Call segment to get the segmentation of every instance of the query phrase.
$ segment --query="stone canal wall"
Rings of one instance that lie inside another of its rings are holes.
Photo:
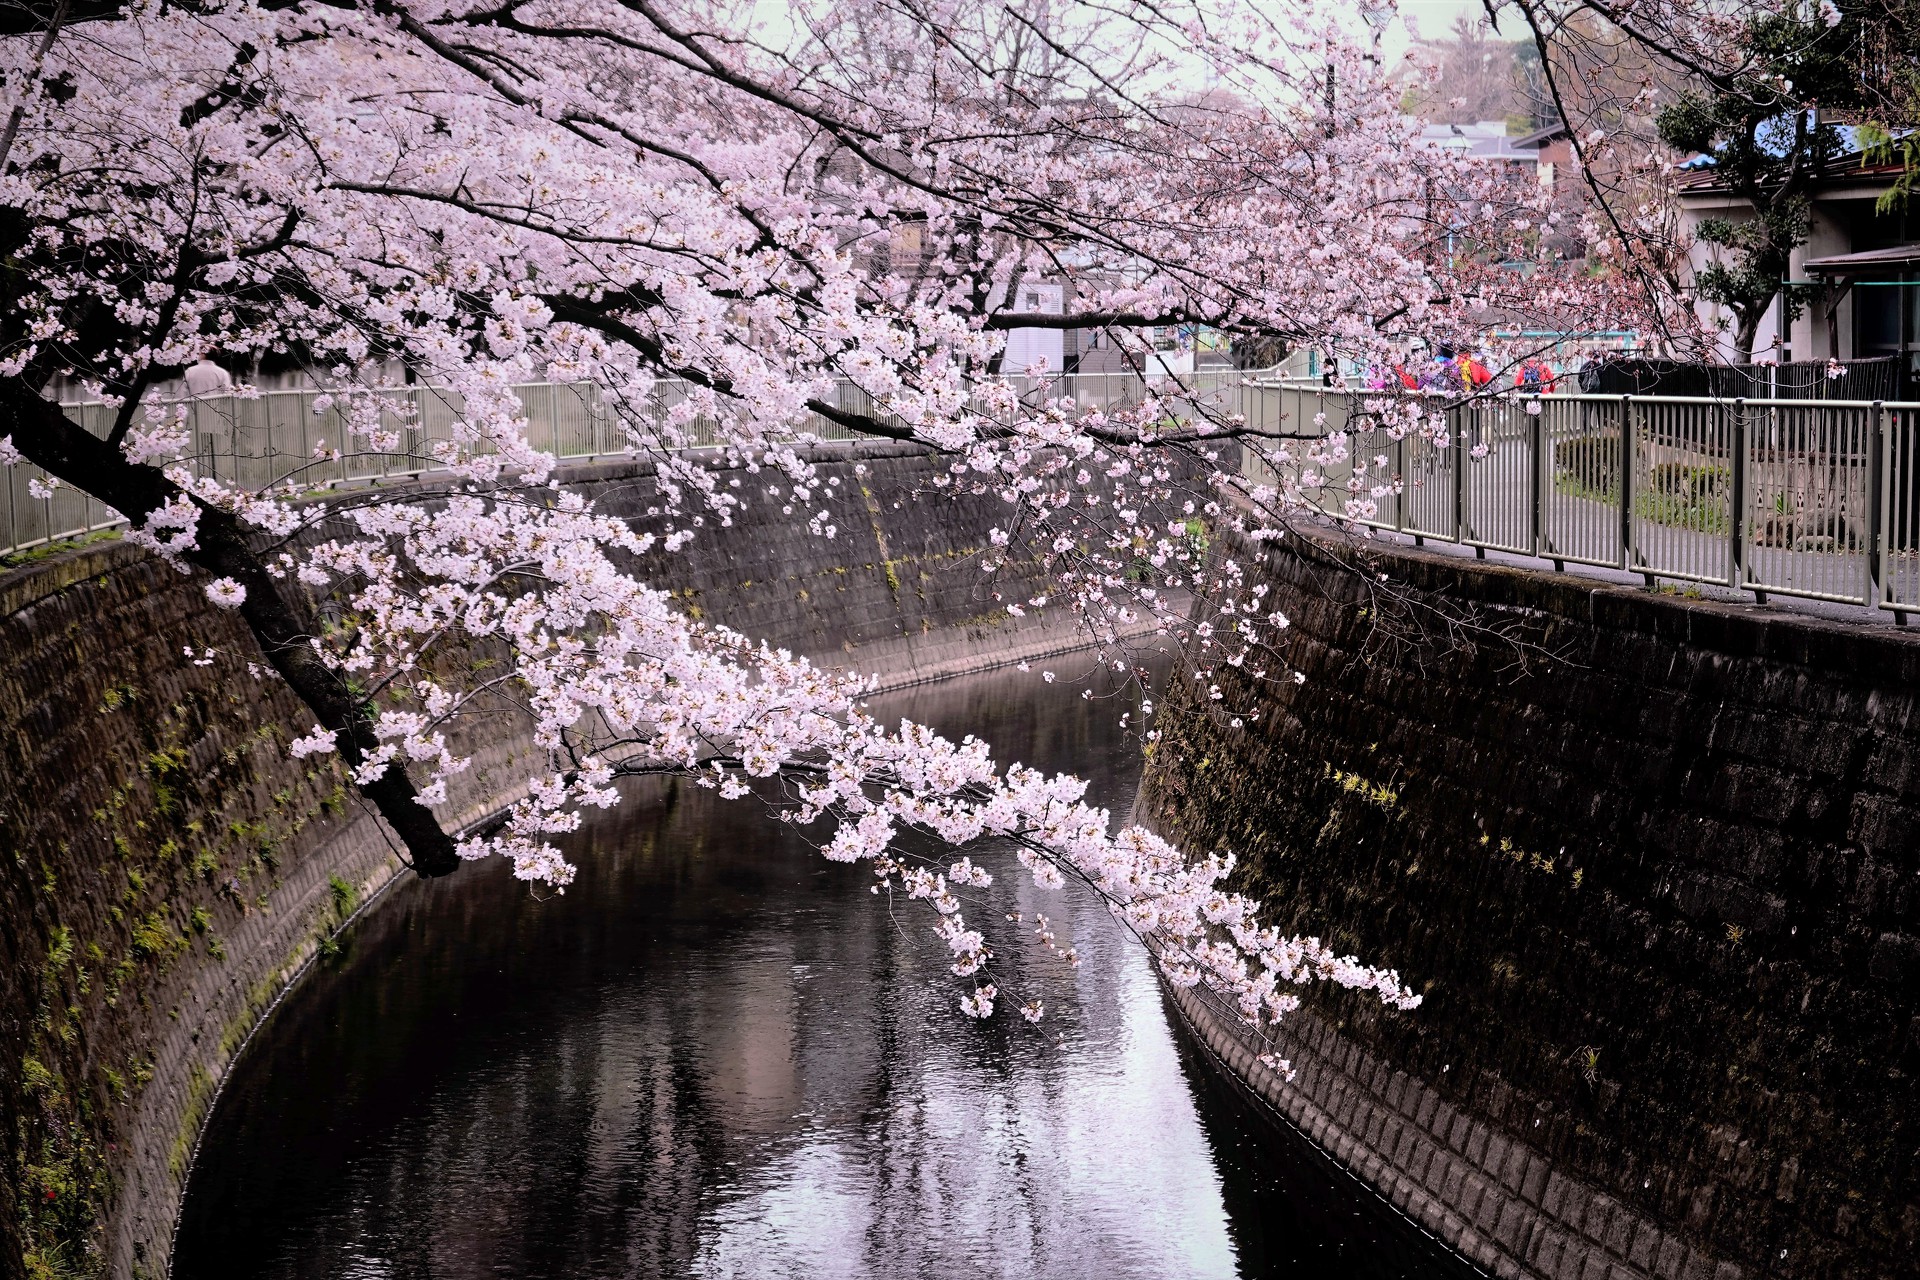
[[[1479,564],[1415,551],[1300,540],[1265,549],[1227,545],[1293,620],[1282,650],[1307,679],[1259,685],[1227,669],[1221,704],[1176,698],[1144,784],[1140,810],[1171,838],[1239,852],[1241,885],[1273,902],[1273,920],[1399,970],[1427,999],[1410,1015],[1317,991],[1275,1046],[1301,1073],[1291,1089],[1258,1067],[1239,1025],[1180,995],[1201,1040],[1288,1118],[1422,1223],[1496,1275],[1557,1278],[1920,1276],[1920,637]],[[1225,720],[1258,709],[1260,718],[1237,732]]]
[[[230,1061],[266,1011],[347,919],[400,873],[398,858],[327,760],[291,761],[285,745],[311,722],[283,685],[249,678],[250,638],[189,579],[129,547],[109,541],[0,574],[0,1112],[5,1118],[0,1276],[161,1276],[196,1137]],[[1075,647],[1073,628],[1008,620],[965,564],[1003,508],[997,499],[912,498],[940,465],[923,452],[881,444],[822,452],[822,474],[839,482],[834,541],[809,537],[801,515],[761,501],[733,528],[707,528],[688,553],[645,567],[694,613],[898,685]],[[474,746],[477,763],[447,816],[455,824],[479,819],[515,797],[533,757],[511,727]],[[643,515],[657,494],[647,465],[573,467],[563,477],[616,514]],[[763,492],[769,476],[739,473],[713,465]]]

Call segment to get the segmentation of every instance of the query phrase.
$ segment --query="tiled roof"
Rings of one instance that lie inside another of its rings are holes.
[[[1809,273],[1845,275],[1878,267],[1898,267],[1920,263],[1920,242],[1899,246],[1809,259],[1802,265]]]

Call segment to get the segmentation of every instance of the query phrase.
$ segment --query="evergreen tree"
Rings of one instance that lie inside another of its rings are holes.
[[[1680,151],[1704,155],[1727,190],[1751,208],[1750,218],[1707,218],[1696,227],[1697,240],[1720,249],[1715,260],[1695,273],[1696,295],[1732,312],[1735,346],[1742,361],[1751,361],[1760,320],[1778,297],[1788,324],[1801,313],[1811,288],[1790,282],[1790,255],[1811,233],[1811,195],[1852,142],[1837,122],[1864,119],[1881,103],[1860,54],[1892,24],[1906,26],[1900,7],[1890,5],[1845,16],[1828,0],[1815,9],[1799,5],[1754,11],[1744,22],[1743,57],[1735,70],[1705,76],[1659,113],[1656,123],[1662,140]]]

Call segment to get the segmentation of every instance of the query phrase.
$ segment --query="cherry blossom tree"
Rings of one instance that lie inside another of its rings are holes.
[[[1208,0],[1047,6],[982,0],[832,0],[764,12],[729,0],[64,0],[6,8],[0,47],[9,116],[0,144],[0,231],[10,288],[0,308],[0,451],[125,513],[131,539],[201,580],[209,599],[242,615],[269,669],[311,709],[293,754],[335,754],[423,876],[499,855],[524,879],[564,890],[573,873],[553,840],[617,798],[619,778],[665,772],[773,801],[835,860],[868,862],[879,884],[928,902],[973,1016],[993,1011],[989,940],[963,918],[961,893],[992,874],[964,857],[943,866],[900,854],[895,837],[912,828],[957,845],[1002,836],[1041,884],[1082,879],[1154,947],[1173,982],[1209,984],[1255,1022],[1284,1015],[1298,983],[1327,978],[1412,1007],[1400,978],[1258,924],[1257,905],[1225,889],[1229,855],[1189,856],[1085,803],[1079,781],[995,766],[985,744],[873,721],[858,704],[868,685],[689,615],[625,567],[632,552],[686,553],[708,522],[753,519],[747,500],[679,453],[700,418],[741,464],[766,471],[832,537],[830,496],[803,449],[809,416],[940,452],[950,491],[1000,494],[1008,513],[981,568],[993,574],[1018,552],[1049,564],[1054,586],[1009,608],[1071,610],[1124,669],[1127,635],[1145,626],[1183,639],[1197,676],[1226,661],[1289,678],[1266,643],[1284,623],[1232,562],[1209,561],[1189,522],[1230,522],[1274,538],[1308,499],[1316,468],[1345,447],[1300,424],[1259,432],[1173,380],[1125,410],[1077,406],[1039,369],[1003,369],[1006,332],[1035,325],[1103,330],[1145,370],[1144,325],[1199,324],[1387,364],[1426,344],[1481,332],[1491,317],[1564,317],[1593,309],[1592,278],[1559,275],[1542,248],[1540,194],[1421,147],[1377,61],[1331,8]],[[183,462],[187,433],[149,393],[196,360],[267,354],[319,370],[362,452],[400,447],[384,390],[403,376],[440,388],[462,408],[435,457],[452,488],[331,506],[297,501],[299,471],[257,490],[199,475]],[[532,446],[512,384],[537,379],[594,384],[637,452],[656,458],[667,505],[647,529],[605,515],[554,480],[556,458]],[[441,825],[462,719],[507,700],[524,714],[547,765],[498,828],[461,840]],[[76,381],[118,409],[104,437],[84,430],[46,394],[56,378]],[[1062,284],[1064,315],[1028,314],[1014,305],[1024,280]],[[483,680],[438,659],[457,646],[487,646],[506,660]],[[1243,480],[1241,450],[1266,458],[1280,482]],[[837,379],[866,391],[873,413],[841,409]],[[343,605],[351,626],[316,626],[321,600]]]

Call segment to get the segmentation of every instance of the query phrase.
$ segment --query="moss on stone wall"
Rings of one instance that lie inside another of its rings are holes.
[[[261,704],[220,687],[179,689],[164,703],[118,662],[110,668],[88,661],[51,689],[72,713],[102,722],[83,738],[116,742],[113,757],[94,761],[65,797],[87,821],[47,823],[16,793],[7,808],[9,841],[17,868],[38,870],[29,918],[46,922],[47,955],[32,985],[33,1015],[25,1033],[19,1072],[28,1102],[14,1117],[11,1144],[19,1162],[17,1212],[27,1273],[36,1277],[92,1275],[104,1269],[106,1254],[100,1231],[116,1187],[110,1173],[122,1116],[137,1104],[153,1073],[138,1044],[158,1017],[178,1018],[178,1008],[162,1007],[168,974],[193,952],[203,966],[227,960],[222,936],[253,912],[266,910],[282,854],[342,791],[334,766],[288,767],[278,725],[254,723]],[[213,1080],[198,1066],[175,1150],[182,1171]],[[91,672],[105,684],[97,693],[72,677]]]
[[[1381,642],[1366,620],[1361,580],[1335,573],[1310,542],[1298,550],[1235,548],[1292,623],[1282,654],[1307,680],[1256,683],[1240,669],[1218,673],[1227,704],[1261,713],[1239,730],[1188,690],[1176,694],[1147,776],[1144,811],[1191,846],[1234,848],[1241,886],[1274,904],[1274,922],[1399,969],[1428,999],[1413,1015],[1390,1015],[1356,998],[1316,990],[1310,1007],[1368,1051],[1646,1218],[1757,1274],[1831,1277],[1912,1274],[1920,1235],[1920,638],[1392,550],[1375,553],[1394,590],[1452,613],[1470,605],[1511,624],[1507,639],[1451,653]]]
[[[287,758],[288,730],[311,722],[281,684],[248,675],[252,645],[232,615],[209,606],[197,583],[121,544],[65,549],[0,579],[0,908],[9,924],[0,936],[0,1168],[17,1194],[0,1195],[0,1278],[165,1275],[169,1236],[194,1142],[228,1064],[272,1001],[400,865],[330,765]],[[706,532],[693,555],[655,555],[636,567],[650,580],[675,588],[692,616],[708,616],[772,643],[868,672],[928,675],[1070,647],[1080,637],[1069,623],[979,626],[993,602],[975,573],[945,571],[975,553],[1001,509],[994,496],[910,501],[940,470],[935,457],[884,444],[820,453],[822,471],[865,505],[830,543],[767,511]],[[489,733],[446,813],[449,821],[472,820],[522,786],[537,754],[514,734]],[[642,521],[658,500],[646,464],[579,467],[565,477],[609,513]],[[1014,565],[1010,590],[1032,595],[1031,566]]]

